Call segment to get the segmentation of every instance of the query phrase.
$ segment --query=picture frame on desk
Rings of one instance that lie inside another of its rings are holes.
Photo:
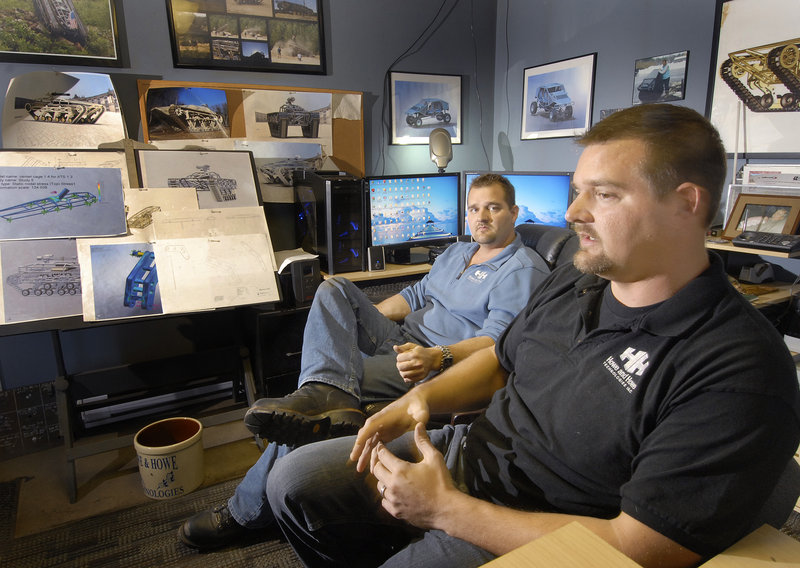
[[[726,239],[733,239],[745,230],[763,232],[789,234],[795,234],[800,223],[800,196],[785,195],[781,196],[774,196],[754,194],[740,194],[737,199],[722,235]]]

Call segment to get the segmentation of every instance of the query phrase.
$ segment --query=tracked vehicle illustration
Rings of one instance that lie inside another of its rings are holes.
[[[218,173],[210,171],[210,165],[196,166],[200,171],[181,178],[168,178],[168,187],[193,187],[198,191],[210,191],[217,202],[232,201],[236,200],[236,193],[237,183],[235,179],[227,178],[222,178]]]
[[[127,223],[129,228],[144,229],[153,223],[152,217],[153,213],[161,211],[161,207],[157,206],[147,206],[129,217],[128,216]]]
[[[752,112],[767,112],[796,111],[800,110],[798,103],[800,99],[800,37],[789,40],[745,49],[730,53],[728,58],[720,66],[720,76],[737,96]]]
[[[303,137],[310,138],[317,138],[319,131],[320,116],[319,112],[309,111],[298,105],[294,105],[295,97],[288,97],[286,101],[280,108],[278,112],[266,113],[266,119],[272,136],[278,138],[284,138],[288,137],[288,126],[300,126],[301,128]],[[256,113],[256,121],[263,121],[263,113]]]
[[[98,197],[88,192],[83,192],[71,193],[66,187],[56,196],[34,200],[5,208],[0,210],[0,218],[10,222],[19,219],[39,215],[58,212],[66,210],[71,210],[77,207],[90,206],[98,201]]]
[[[321,168],[324,160],[323,155],[319,155],[309,158],[289,158],[263,164],[258,167],[258,172],[262,175],[263,183],[276,184],[280,184],[286,186],[293,186],[293,171],[299,169],[315,171]]]
[[[27,100],[24,105],[25,110],[37,121],[56,122],[74,124],[95,124],[106,109],[103,105],[72,99],[61,98],[65,93],[51,93],[50,95],[33,101]]]
[[[151,126],[163,125],[177,131],[193,133],[222,131],[224,122],[222,114],[215,112],[205,105],[191,105],[171,104],[173,105],[152,108],[149,122]]]
[[[53,254],[36,256],[36,262],[18,268],[17,273],[9,275],[6,280],[9,285],[16,289],[24,296],[34,295],[39,296],[46,295],[50,296],[56,293],[60,295],[75,295],[81,293],[80,272],[77,257],[67,258],[63,257],[56,259]]]
[[[86,44],[88,36],[86,28],[75,10],[72,0],[34,0],[34,8],[38,17],[52,34],[61,36],[71,41],[84,45]]]
[[[138,301],[142,310],[149,310],[153,308],[158,280],[154,253],[151,251],[131,250],[131,256],[139,257],[138,261],[127,277],[125,286],[124,303],[125,307],[135,307]]]

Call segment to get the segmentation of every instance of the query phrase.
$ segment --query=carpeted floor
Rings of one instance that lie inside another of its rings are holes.
[[[198,490],[180,498],[150,503],[74,522],[65,526],[21,538],[14,538],[14,521],[16,514],[19,482],[0,483],[0,543],[0,566],[19,568],[52,568],[125,567],[148,568],[154,567],[251,568],[294,568],[302,566],[291,548],[276,531],[261,534],[253,532],[245,539],[232,546],[210,552],[200,553],[185,546],[178,540],[177,531],[181,523],[194,513],[224,502],[232,493],[239,480],[237,479]]]

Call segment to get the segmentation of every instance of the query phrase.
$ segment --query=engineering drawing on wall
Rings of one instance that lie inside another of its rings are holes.
[[[22,296],[28,296],[32,294],[36,296],[57,294],[62,295],[75,295],[81,292],[80,272],[77,257],[67,258],[55,258],[52,254],[36,256],[36,262],[18,268],[17,273],[9,275],[6,280],[8,284],[20,292]]]
[[[168,187],[194,187],[198,191],[210,191],[214,197],[218,202],[231,201],[236,200],[236,193],[237,183],[235,179],[227,178],[222,178],[218,173],[210,171],[210,165],[201,165],[195,167],[200,170],[181,178],[168,178]]]
[[[71,210],[77,207],[90,206],[98,201],[98,197],[88,192],[71,193],[68,189],[64,188],[57,196],[34,200],[5,208],[0,210],[0,218],[4,219],[9,222],[17,219],[67,210]]]
[[[317,111],[309,111],[298,105],[294,104],[295,97],[288,97],[286,101],[277,112],[264,113],[256,112],[256,122],[267,122],[269,127],[271,136],[278,138],[287,138],[289,134],[288,130],[289,126],[301,126],[302,136],[306,138],[317,138],[319,135],[320,113]]]
[[[158,277],[155,262],[155,254],[151,251],[131,250],[131,256],[139,257],[138,261],[126,278],[124,301],[125,307],[135,307],[138,302],[142,310],[149,310],[153,308]]]
[[[53,122],[73,124],[95,124],[106,108],[100,104],[74,99],[67,99],[65,93],[50,93],[49,95],[32,101],[24,101],[24,108],[36,121]],[[18,97],[17,104],[21,102]]]
[[[258,166],[258,171],[262,178],[261,183],[274,184],[278,184],[289,187],[293,185],[293,171],[298,170],[315,171],[321,168],[324,161],[324,156],[320,154],[314,157],[306,158],[297,157],[273,161],[268,161]]]
[[[62,36],[67,39],[85,46],[88,38],[87,30],[77,13],[73,4],[72,0],[34,0],[34,8],[38,17],[49,31],[54,35]]]
[[[720,65],[720,76],[736,95],[752,112],[798,111],[800,96],[800,37],[789,40],[731,52],[728,58]]]

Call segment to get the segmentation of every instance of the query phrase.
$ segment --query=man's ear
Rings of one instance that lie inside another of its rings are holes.
[[[705,188],[693,183],[687,182],[682,184],[675,189],[675,194],[678,199],[679,211],[684,214],[694,216],[698,216],[704,220],[708,209],[710,200],[709,195]]]

